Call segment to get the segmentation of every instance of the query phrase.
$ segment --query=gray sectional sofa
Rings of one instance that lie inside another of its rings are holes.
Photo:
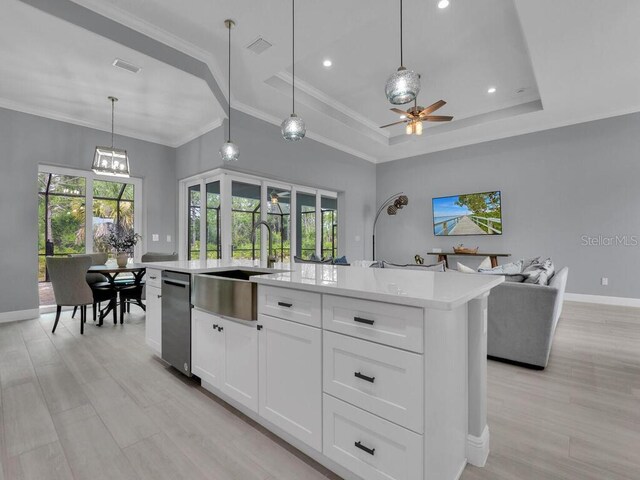
[[[508,282],[502,284],[492,290],[488,300],[488,357],[533,368],[544,369],[547,365],[555,331],[561,312],[569,269],[565,267],[556,273],[551,279],[548,286],[524,283]]]

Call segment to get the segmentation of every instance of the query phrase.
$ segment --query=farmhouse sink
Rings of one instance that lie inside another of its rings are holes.
[[[206,273],[195,275],[192,287],[192,304],[197,308],[218,315],[242,320],[253,321],[257,320],[257,284],[249,280],[253,276],[270,274],[274,271],[254,271],[243,269],[234,269],[223,271]]]

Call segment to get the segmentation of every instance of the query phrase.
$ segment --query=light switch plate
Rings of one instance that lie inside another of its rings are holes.
[[[170,243],[172,240],[172,239],[171,235],[167,235],[166,237],[166,241]]]
[[[154,242],[158,242],[159,240],[159,234],[152,234],[152,241]]]

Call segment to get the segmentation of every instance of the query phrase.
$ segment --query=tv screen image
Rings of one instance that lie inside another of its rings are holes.
[[[501,191],[494,191],[437,198],[432,199],[434,236],[494,235],[502,235]]]

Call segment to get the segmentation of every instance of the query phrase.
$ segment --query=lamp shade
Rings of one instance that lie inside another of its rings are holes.
[[[397,105],[405,104],[414,101],[420,91],[420,75],[413,71],[400,66],[397,71],[390,76],[387,81],[385,87],[385,93],[390,103]]]
[[[118,149],[111,147],[104,147],[98,146],[95,148],[94,161],[93,159],[92,169],[95,173],[103,175],[109,175],[119,177],[130,177],[130,171],[128,155],[126,150]]]
[[[306,127],[303,119],[299,117],[295,114],[291,114],[290,116],[282,122],[281,127],[282,135],[285,140],[292,141],[296,141],[300,140],[304,138],[306,133]]]
[[[238,146],[230,141],[226,141],[222,146],[219,151],[222,160],[226,162],[237,161],[239,157],[239,150]]]

